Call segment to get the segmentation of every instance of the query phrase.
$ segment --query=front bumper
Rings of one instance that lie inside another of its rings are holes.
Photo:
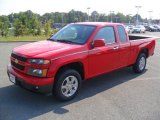
[[[54,78],[44,78],[36,77],[28,75],[25,74],[13,69],[11,65],[9,64],[7,68],[8,77],[10,73],[11,74],[15,76],[15,84],[21,87],[31,91],[45,94],[50,93],[51,93],[53,88]]]

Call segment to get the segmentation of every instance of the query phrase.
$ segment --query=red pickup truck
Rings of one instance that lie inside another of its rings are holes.
[[[93,77],[119,69],[124,67],[131,66],[133,67],[134,72],[139,73],[143,72],[145,68],[146,64],[146,59],[154,54],[155,42],[153,38],[149,37],[128,35],[123,25],[122,24],[98,22],[85,22],[81,23],[75,23],[67,25],[58,32],[52,36],[47,40],[32,43],[20,46],[13,49],[11,56],[11,62],[8,66],[8,70],[7,71],[10,81],[17,85],[32,91],[43,93],[53,93],[58,99],[63,100],[69,100],[75,97],[79,91],[81,86],[82,80],[86,80]]]

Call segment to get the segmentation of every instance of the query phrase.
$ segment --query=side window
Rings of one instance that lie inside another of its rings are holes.
[[[94,40],[99,39],[104,39],[105,41],[105,43],[110,44],[117,42],[116,41],[114,32],[114,28],[112,27],[104,27],[100,29],[97,33],[94,39]]]
[[[117,29],[119,37],[121,42],[123,42],[127,41],[127,36],[125,30],[123,26],[117,26]]]

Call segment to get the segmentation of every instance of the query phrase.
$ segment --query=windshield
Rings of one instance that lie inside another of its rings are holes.
[[[96,26],[86,25],[70,24],[63,28],[54,35],[52,36],[51,37],[49,40],[53,40],[56,41],[69,43],[82,44],[86,43],[93,31],[95,30]]]

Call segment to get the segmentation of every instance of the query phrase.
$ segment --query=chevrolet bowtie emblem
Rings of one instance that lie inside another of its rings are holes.
[[[15,62],[17,65],[19,61],[16,59],[15,58]]]

